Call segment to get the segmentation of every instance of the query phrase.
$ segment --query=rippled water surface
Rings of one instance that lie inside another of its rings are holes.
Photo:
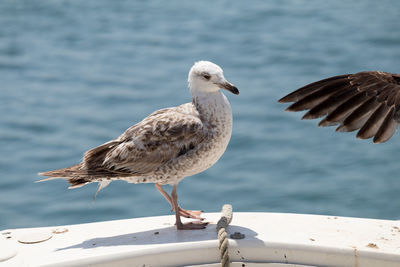
[[[230,145],[218,163],[205,172],[183,180],[178,188],[182,207],[218,212],[224,203],[231,203],[236,211],[265,211],[322,214],[390,219],[400,219],[400,138],[398,134],[385,144],[374,146],[370,140],[356,140],[353,134],[338,134],[331,128],[317,128],[317,121],[300,121],[301,115],[283,112],[286,106],[276,102],[280,97],[305,84],[330,76],[367,70],[399,72],[400,50],[400,1],[255,1],[251,4],[238,1],[20,1],[3,0],[0,4],[0,186],[0,229],[78,223],[105,220],[171,214],[169,205],[151,184],[129,185],[124,182],[114,182],[99,194],[94,204],[92,198],[97,186],[93,184],[74,190],[67,190],[67,182],[60,180],[43,183],[33,183],[39,179],[36,172],[64,167],[78,162],[85,151],[116,137],[129,126],[139,121],[154,110],[191,101],[187,85],[187,73],[194,61],[204,59],[213,61],[223,67],[225,76],[241,90],[240,97],[227,93],[234,112],[234,128]]]

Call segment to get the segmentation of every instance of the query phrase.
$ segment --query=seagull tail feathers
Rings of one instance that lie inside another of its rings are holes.
[[[38,173],[38,175],[43,176],[47,176],[50,178],[46,178],[38,181],[39,182],[56,179],[60,179],[65,178],[63,179],[69,178],[72,176],[76,175],[77,171],[78,173],[81,167],[81,164],[77,164],[66,168],[59,169],[45,172],[43,172]]]
[[[89,182],[89,181],[84,178],[87,178],[87,171],[82,170],[82,165],[81,163],[69,167],[50,171],[38,173],[38,175],[43,176],[48,176],[48,178],[42,179],[35,182],[42,182],[57,179],[66,179],[72,185],[68,188],[75,188],[80,187],[84,185]]]

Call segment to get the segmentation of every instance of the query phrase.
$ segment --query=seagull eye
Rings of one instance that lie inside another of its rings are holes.
[[[207,79],[205,80],[210,80],[211,76],[210,74],[204,73],[206,74],[202,74],[203,78]]]

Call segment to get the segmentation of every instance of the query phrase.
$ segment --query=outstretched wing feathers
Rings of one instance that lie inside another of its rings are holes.
[[[378,131],[375,135],[373,139],[374,143],[379,143],[384,142],[392,137],[396,130],[397,130],[399,123],[398,121],[394,119],[395,111],[395,107],[392,107],[386,116],[383,122]]]
[[[340,90],[330,97],[319,104],[310,109],[303,117],[302,119],[313,119],[322,117],[336,109],[340,104],[353,96],[358,93],[353,88],[349,87],[348,88],[344,88]]]
[[[336,131],[354,131],[358,129],[357,137],[364,139],[374,137],[374,143],[379,143],[384,142],[390,139],[397,129],[400,119],[400,75],[376,71],[369,71],[359,73],[342,75],[333,77],[312,83],[303,87],[280,99],[279,102],[295,102],[286,109],[292,111],[310,110],[303,117],[303,119],[313,119],[325,116],[318,126],[324,126],[339,125]]]
[[[325,100],[332,95],[341,90],[347,85],[345,79],[338,79],[336,80],[332,80],[328,82],[322,83],[318,90],[314,90],[308,94],[304,94],[304,97],[300,99],[293,104],[287,108],[287,111],[300,111],[312,108],[319,104]],[[309,88],[304,88],[305,91]]]
[[[301,88],[295,91],[280,99],[279,102],[283,103],[290,102],[295,102],[314,92],[318,90],[322,87],[327,85],[332,82],[336,82],[335,81],[346,77],[348,75],[343,75],[339,76],[336,76],[325,79],[312,83]]]

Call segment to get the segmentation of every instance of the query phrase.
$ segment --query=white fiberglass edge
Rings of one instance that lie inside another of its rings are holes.
[[[53,227],[5,230],[1,233],[10,232],[9,237],[4,243],[0,243],[0,251],[6,246],[16,246],[17,254],[13,257],[0,263],[0,267],[7,266],[90,266],[184,266],[205,264],[210,267],[219,262],[218,240],[215,224],[220,217],[220,213],[207,213],[203,216],[212,223],[204,230],[191,230],[177,231],[174,226],[174,216],[163,216]],[[245,235],[245,239],[229,239],[229,253],[231,261],[249,263],[279,263],[283,266],[303,265],[314,266],[400,266],[400,221],[380,220],[314,215],[267,213],[234,213],[231,225],[227,227],[228,234],[239,232]],[[18,241],[31,241],[40,237],[48,240],[38,243],[25,244]],[[45,233],[52,234],[51,238],[46,237]]]

